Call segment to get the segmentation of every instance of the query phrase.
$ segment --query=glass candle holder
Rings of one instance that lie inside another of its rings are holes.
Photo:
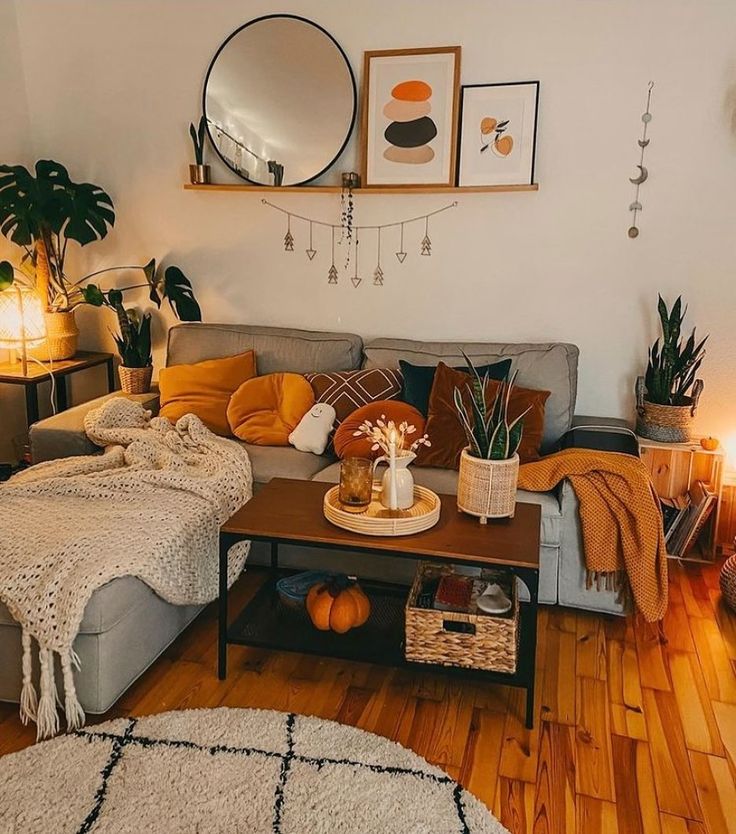
[[[340,467],[339,500],[345,510],[359,512],[366,510],[372,499],[373,462],[367,458],[351,457],[343,460]]]

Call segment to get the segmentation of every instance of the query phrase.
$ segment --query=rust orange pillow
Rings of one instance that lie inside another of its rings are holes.
[[[185,414],[192,413],[199,417],[210,430],[221,436],[231,436],[226,413],[230,397],[241,384],[255,376],[256,372],[255,352],[251,350],[235,356],[203,361],[198,363],[176,365],[161,369],[159,374],[160,406],[159,415],[175,422]]]
[[[232,433],[241,440],[257,445],[289,446],[288,437],[315,402],[314,394],[311,386],[302,375],[291,373],[275,373],[253,378],[243,383],[232,395],[227,410],[227,416]]]
[[[420,447],[415,465],[458,470],[461,451],[468,444],[454,405],[454,389],[459,386],[464,393],[470,411],[470,395],[465,387],[470,379],[469,374],[454,369],[440,362],[438,366],[430,396],[428,417],[425,430],[432,445]],[[531,410],[525,415],[522,440],[519,449],[519,455],[522,463],[539,459],[543,433],[545,404],[551,392],[522,388],[515,385],[509,402],[509,416],[512,420],[531,405]],[[490,397],[494,396],[500,385],[498,381],[491,380],[489,384]]]
[[[383,417],[387,420],[392,420],[397,424],[405,421],[417,428],[412,438],[417,439],[425,433],[425,418],[417,409],[406,403],[395,400],[379,400],[360,407],[351,413],[340,425],[334,435],[334,446],[335,452],[340,459],[354,456],[375,459],[384,453],[379,450],[375,451],[371,449],[372,441],[364,437],[355,437],[354,433],[366,419],[375,424],[377,420]]]

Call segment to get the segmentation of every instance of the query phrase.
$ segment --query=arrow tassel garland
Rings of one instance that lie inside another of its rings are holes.
[[[388,223],[371,225],[351,226],[354,233],[354,268],[351,282],[356,289],[363,281],[358,272],[358,255],[359,233],[366,230],[375,230],[377,234],[377,254],[376,267],[373,273],[373,286],[384,286],[384,272],[381,262],[381,239],[384,229],[399,228],[399,249],[395,253],[399,263],[403,264],[408,254],[404,248],[404,236],[405,226],[424,221],[424,235],[420,243],[420,255],[431,256],[432,244],[428,228],[429,218],[455,207],[459,204],[455,201],[429,213]],[[331,223],[290,212],[264,198],[261,203],[287,216],[287,229],[283,241],[285,252],[294,252],[295,239],[291,229],[292,218],[308,224],[309,245],[305,252],[310,262],[319,253],[314,244],[314,226],[329,229],[331,234],[331,261],[327,275],[329,284],[336,285],[338,281],[338,270],[335,263],[335,244],[336,230],[344,228],[341,223]],[[348,248],[352,243],[348,239]]]

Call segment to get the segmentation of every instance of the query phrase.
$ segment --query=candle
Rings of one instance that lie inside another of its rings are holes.
[[[396,428],[392,426],[389,435],[389,459],[390,481],[389,510],[398,510],[398,493],[396,469]]]

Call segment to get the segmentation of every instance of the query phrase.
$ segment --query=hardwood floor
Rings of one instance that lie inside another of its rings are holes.
[[[220,683],[216,676],[216,614],[212,606],[123,697],[108,715],[90,718],[90,724],[113,717],[196,707],[233,706],[271,708],[321,716],[393,738],[440,766],[487,804],[513,834],[736,834],[736,616],[721,603],[717,569],[671,565],[671,603],[665,624],[668,644],[662,645],[653,630],[630,621],[555,608],[541,609],[535,729],[528,732],[523,725],[523,693],[503,687],[465,684],[436,673],[414,674],[367,665],[231,646],[229,680]],[[20,749],[34,742],[34,729],[20,725],[15,704],[0,704],[0,755]],[[262,576],[252,570],[232,591],[235,607],[255,591]]]

